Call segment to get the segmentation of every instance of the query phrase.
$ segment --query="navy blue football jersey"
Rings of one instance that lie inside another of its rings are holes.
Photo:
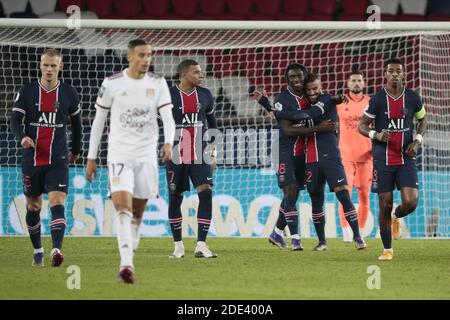
[[[396,98],[390,96],[385,87],[370,99],[369,104],[364,113],[368,117],[374,120],[375,130],[380,133],[385,128],[390,134],[390,138],[387,144],[373,139],[372,146],[373,159],[383,161],[388,165],[403,165],[405,162],[405,156],[403,153],[406,147],[413,139],[413,132],[414,124],[413,122],[414,114],[422,109],[423,105],[420,96],[412,90],[405,88],[400,96]]]
[[[305,96],[298,96],[293,93],[288,89],[276,96],[274,103],[274,109],[277,111],[286,111],[288,112],[301,110],[305,110],[309,107],[309,103]],[[299,156],[304,154],[304,144],[305,138],[301,136],[296,137],[292,137],[286,136],[283,130],[279,130],[279,145],[280,151],[287,150],[291,150],[295,156]],[[304,125],[304,121],[300,122],[298,121],[292,124],[297,126]],[[275,116],[277,117],[277,121],[281,121],[277,116],[277,112],[274,112]],[[280,129],[280,125],[276,126]]]
[[[308,135],[306,143],[306,162],[309,163],[318,162],[320,158],[324,157],[327,158],[333,158],[340,157],[338,135],[338,131],[332,131],[334,132],[322,133],[315,133]],[[311,105],[311,107],[304,112],[308,114],[313,118],[315,123],[319,123],[324,120],[330,120],[337,123],[339,122],[336,106],[336,102],[333,96],[325,93],[319,96],[318,101]]]
[[[49,90],[42,86],[39,80],[23,85],[16,97],[12,111],[24,114],[25,135],[30,137],[34,141],[35,147],[23,150],[23,165],[44,166],[59,162],[68,162],[67,130],[66,126],[70,116],[74,116],[80,112],[79,99],[77,92],[74,88],[66,84],[59,82],[53,89]]]
[[[170,92],[173,106],[172,111],[176,125],[177,133],[176,137],[180,137],[179,140],[174,142],[174,146],[178,146],[182,163],[193,163],[195,159],[201,159],[201,153],[206,143],[203,140],[203,135],[206,130],[206,117],[214,113],[214,99],[210,91],[206,88],[198,86],[191,92],[187,93],[181,90],[178,86],[170,87]]]

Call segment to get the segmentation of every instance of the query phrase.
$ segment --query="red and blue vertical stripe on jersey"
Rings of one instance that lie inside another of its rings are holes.
[[[195,142],[196,134],[195,121],[196,116],[198,112],[197,105],[199,101],[196,88],[194,91],[189,94],[179,90],[181,98],[182,109],[183,117],[183,124],[185,121],[192,125],[192,127],[184,128],[182,129],[180,141],[179,145],[181,163],[188,164],[193,163],[196,157],[195,150]]]
[[[306,151],[305,148],[305,139],[302,137],[297,137],[294,147],[294,155],[299,155],[306,154],[306,163],[318,162],[318,153],[316,139],[316,133],[312,133],[306,136]],[[307,99],[303,97],[299,97],[295,97],[299,107],[299,110],[304,110],[309,107],[309,103]]]
[[[303,155],[305,151],[304,150],[304,145],[305,141],[303,136],[298,136],[294,144],[294,156]],[[295,95],[293,95],[295,98],[298,105],[298,110],[304,110],[308,108],[309,104],[307,100],[303,97],[299,97]]]
[[[405,98],[404,91],[400,97],[394,98],[386,94],[388,114],[388,120],[389,122],[388,127],[392,127],[399,130],[398,132],[389,131],[390,136],[386,149],[386,165],[404,165],[403,150],[404,136],[403,125],[399,126],[398,124],[403,123],[404,119]]]
[[[41,166],[51,164],[52,148],[56,128],[48,127],[39,127],[37,129],[35,149],[34,160],[34,166]],[[55,124],[54,117],[56,117],[56,107],[58,100],[58,89],[59,85],[52,90],[48,91],[40,85],[39,88],[39,110],[42,114],[41,115],[42,119],[38,121],[50,124]]]

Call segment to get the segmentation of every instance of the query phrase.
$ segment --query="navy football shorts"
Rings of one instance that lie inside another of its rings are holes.
[[[329,187],[331,192],[333,192],[333,189],[337,187],[347,185],[347,181],[344,167],[343,166],[341,158],[327,158],[323,159],[320,159],[319,162],[310,163],[306,163],[305,168],[306,166],[305,178],[307,189],[309,193],[312,193],[323,190],[325,183],[327,183]]]
[[[189,179],[191,180],[194,187],[196,188],[201,185],[206,184],[213,186],[212,175],[212,169],[210,165],[205,163],[197,164],[174,164],[171,160],[166,163],[166,178],[170,193],[179,193],[190,190],[190,183]]]
[[[303,190],[305,181],[305,156],[293,156],[292,151],[288,152],[281,152],[279,156],[279,161],[277,173],[277,178],[279,187],[282,188],[287,185],[297,185],[298,190]]]
[[[68,163],[55,163],[55,164],[44,166],[38,166],[38,167],[26,165],[22,166],[23,182],[23,190],[25,195],[29,197],[37,197],[44,193],[48,193],[54,191],[58,191],[66,193],[68,192],[69,172]]]
[[[395,187],[399,190],[404,187],[417,188],[418,190],[418,171],[415,159],[406,159],[404,165],[390,166],[386,165],[385,161],[373,160],[373,167],[372,190],[373,193],[384,193],[393,191]]]

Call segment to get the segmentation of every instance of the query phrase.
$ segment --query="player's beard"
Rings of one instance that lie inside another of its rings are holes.
[[[362,92],[362,89],[360,88],[353,88],[355,89],[351,90],[352,93],[357,95],[358,94]]]

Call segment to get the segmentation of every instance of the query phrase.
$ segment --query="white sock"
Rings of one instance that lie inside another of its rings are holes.
[[[44,251],[43,247],[36,249],[32,249],[34,250],[34,254],[39,253],[44,253]]]
[[[132,234],[131,227],[132,213],[128,211],[120,211],[117,215],[117,236],[119,249],[121,260],[120,266],[129,266],[133,267],[133,247]]]
[[[175,241],[174,244],[175,244],[175,248],[177,249],[181,248],[179,249],[183,248],[184,250],[184,246],[183,241]]]
[[[283,230],[280,229],[276,227],[275,226],[274,230],[278,235],[283,236]]]
[[[142,220],[142,218],[140,219],[133,217],[131,221],[131,233],[133,245],[133,251],[135,252],[137,249],[139,244],[140,238],[140,227]]]
[[[205,247],[206,245],[207,244],[203,241],[198,241],[197,243],[197,247]]]
[[[392,252],[393,254],[393,248],[389,248],[391,249],[384,249],[384,252]]]
[[[296,239],[299,240],[300,238],[299,234],[294,234],[293,236],[292,234],[292,239]]]

